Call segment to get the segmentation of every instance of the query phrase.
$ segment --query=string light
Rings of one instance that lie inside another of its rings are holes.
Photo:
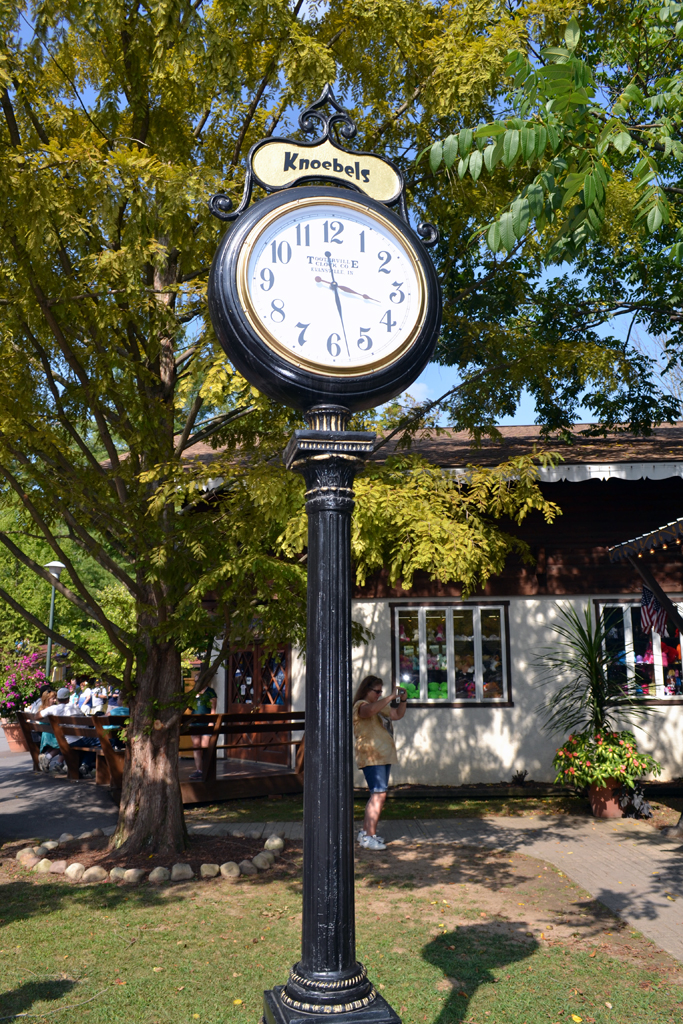
[[[653,548],[651,548],[649,553],[652,554],[656,553],[655,552],[655,549]]]

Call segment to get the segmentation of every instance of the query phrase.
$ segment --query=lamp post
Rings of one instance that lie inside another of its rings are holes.
[[[61,573],[66,566],[57,560],[43,565],[57,581],[59,580]],[[48,636],[47,646],[46,667],[46,678],[49,683],[50,680],[52,648],[52,637]],[[49,621],[49,629],[53,631],[54,625],[55,603],[55,586],[53,583],[52,588]]]

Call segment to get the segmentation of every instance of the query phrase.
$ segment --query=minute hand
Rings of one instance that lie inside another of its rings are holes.
[[[347,353],[350,359],[350,353],[343,317],[338,288],[340,287],[334,279],[334,274],[331,259],[331,254],[328,250],[325,254],[327,258],[332,279],[330,286],[333,289],[337,308],[339,314],[345,342]]]
[[[380,301],[366,294],[358,292],[347,286],[337,283],[336,284],[338,289],[351,294],[357,295],[367,300],[376,302],[379,304]],[[316,283],[323,283],[332,286],[336,285],[335,282],[331,282],[324,279],[317,275],[315,278]]]

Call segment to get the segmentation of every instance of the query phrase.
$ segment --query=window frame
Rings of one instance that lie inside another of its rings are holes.
[[[455,600],[395,601],[389,602],[391,626],[392,678],[400,686],[398,612],[411,611],[418,613],[419,631],[420,699],[408,699],[409,706],[424,708],[513,707],[511,676],[510,636],[509,619],[510,600],[453,601]],[[452,609],[473,609],[476,694],[474,698],[455,698],[455,670]],[[430,611],[441,612],[445,615],[448,663],[447,673],[449,700],[443,700],[427,697],[427,657],[426,614]],[[481,636],[481,610],[496,609],[501,612],[501,662],[503,677],[503,695],[499,697],[484,697]]]
[[[657,633],[653,633],[654,672],[656,696],[644,696],[640,698],[644,704],[655,706],[683,705],[683,695],[664,695],[664,677],[661,656],[661,636]],[[623,617],[624,627],[624,644],[626,657],[627,679],[630,692],[635,682],[635,652],[633,642],[632,619],[630,614]],[[640,598],[594,598],[593,601],[596,618],[601,617],[605,610],[620,608],[624,610],[641,607]],[[677,601],[672,598],[672,602],[683,615],[683,600]]]

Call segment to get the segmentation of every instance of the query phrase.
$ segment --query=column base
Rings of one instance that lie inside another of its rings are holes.
[[[368,1006],[352,1011],[339,1013],[325,1012],[323,1007],[317,1012],[303,1012],[289,1007],[280,999],[284,986],[278,986],[273,989],[264,992],[264,1024],[313,1024],[324,1021],[328,1024],[345,1024],[401,1024],[401,1019],[389,1004],[379,994]]]

